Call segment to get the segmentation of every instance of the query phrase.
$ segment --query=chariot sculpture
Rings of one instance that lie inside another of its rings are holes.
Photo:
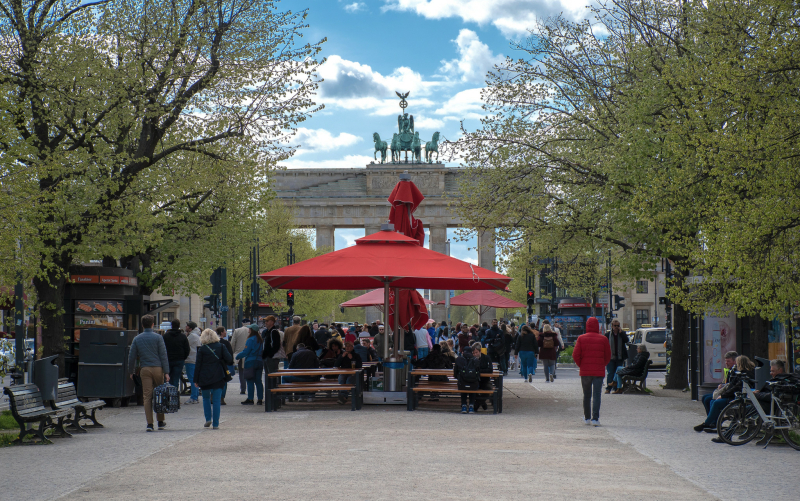
[[[406,100],[410,92],[403,93],[395,92],[400,99],[400,106],[403,111],[397,118],[398,132],[393,134],[390,144],[382,140],[377,131],[372,135],[375,147],[374,157],[377,161],[377,153],[381,153],[380,163],[386,163],[387,148],[391,151],[391,163],[408,163],[409,152],[411,156],[411,163],[422,163],[422,152],[423,142],[420,138],[419,133],[414,128],[414,117],[404,111],[408,104]],[[434,151],[438,163],[438,150],[439,132],[434,132],[431,141],[424,142],[425,154],[425,161],[431,164]]]

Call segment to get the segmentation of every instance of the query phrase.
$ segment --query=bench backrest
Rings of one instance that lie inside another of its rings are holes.
[[[65,403],[71,403],[79,401],[76,391],[75,385],[65,378],[63,378],[58,380],[57,394],[55,404]]]
[[[22,416],[28,414],[42,410],[44,407],[42,398],[38,387],[34,384],[24,384],[4,388],[4,393],[8,395],[12,412]]]
[[[653,362],[652,360],[648,360],[647,364],[645,366],[642,376],[644,378],[646,378],[648,374],[650,366],[654,363]]]

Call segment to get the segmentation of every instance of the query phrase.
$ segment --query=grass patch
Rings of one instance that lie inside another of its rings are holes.
[[[0,430],[8,430],[19,429],[19,426],[16,421],[11,414],[11,410],[5,410],[0,413]]]

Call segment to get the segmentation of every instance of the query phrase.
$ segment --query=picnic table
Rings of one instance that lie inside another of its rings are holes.
[[[466,393],[470,393],[482,395],[488,395],[492,397],[494,413],[502,413],[503,379],[503,373],[495,370],[491,373],[483,373],[479,375],[483,378],[491,378],[495,384],[495,388],[491,390],[464,390],[458,389],[458,385],[456,380],[453,376],[453,369],[425,369],[419,368],[409,371],[407,385],[407,410],[412,411],[417,407],[418,400],[417,400],[419,393],[453,393],[457,394]],[[447,376],[449,381],[424,381],[416,382],[416,376],[435,376]]]
[[[362,406],[363,376],[363,369],[318,368],[316,369],[282,369],[267,374],[267,382],[265,404],[265,412],[276,411],[280,406],[278,395],[284,393],[315,393],[321,391],[331,392],[336,391],[349,391],[351,396],[351,411],[360,410]],[[286,383],[282,382],[283,376],[318,377],[322,378],[317,381],[296,382]],[[338,384],[339,375],[356,376],[354,384]],[[323,376],[336,376],[338,380],[323,380]]]

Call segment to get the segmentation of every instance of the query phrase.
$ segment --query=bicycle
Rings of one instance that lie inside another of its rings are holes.
[[[736,394],[736,398],[726,406],[718,418],[717,429],[719,436],[725,443],[736,446],[746,444],[763,431],[765,436],[757,443],[766,448],[777,431],[781,432],[784,441],[794,449],[800,450],[800,382],[785,378],[784,380],[768,382],[771,387],[770,411],[767,415],[747,381],[742,382],[742,392]]]

